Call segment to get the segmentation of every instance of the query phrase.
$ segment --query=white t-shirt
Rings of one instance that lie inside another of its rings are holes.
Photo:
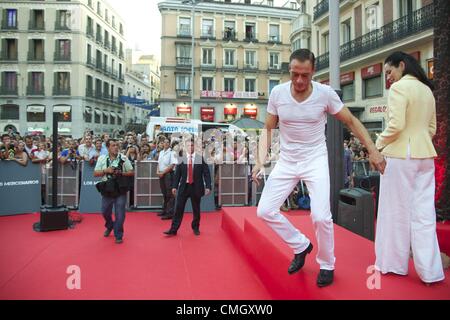
[[[169,148],[166,150],[161,150],[159,154],[158,161],[158,167],[160,172],[162,172],[168,167],[174,164],[176,165],[178,162],[175,153]]]
[[[330,86],[312,81],[313,90],[310,96],[304,101],[300,103],[295,100],[291,93],[291,81],[273,87],[268,103],[267,112],[279,117],[280,140],[280,159],[288,161],[297,161],[306,157],[313,155],[317,156],[327,152],[326,146],[325,125],[327,122],[327,113],[334,115],[342,110],[344,106],[336,92]]]

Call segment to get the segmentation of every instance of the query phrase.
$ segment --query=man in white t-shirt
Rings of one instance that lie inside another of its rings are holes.
[[[375,147],[366,129],[343,104],[336,93],[330,86],[311,81],[314,71],[315,56],[308,49],[299,49],[291,54],[289,68],[291,81],[276,86],[272,91],[268,102],[266,123],[260,139],[257,162],[253,170],[253,180],[259,184],[259,175],[267,154],[270,143],[271,131],[279,125],[280,141],[280,158],[270,175],[266,183],[258,205],[257,214],[294,250],[294,258],[288,269],[289,275],[298,271],[304,266],[306,255],[314,249],[312,243],[280,213],[280,207],[301,179],[307,184],[311,201],[311,214],[318,244],[317,261],[320,266],[320,270],[317,280],[317,286],[322,287],[333,283],[335,262],[334,249],[333,221],[330,209],[330,181],[325,131],[328,112],[344,123],[363,143],[369,152],[371,164],[383,174],[385,166],[384,158]]]

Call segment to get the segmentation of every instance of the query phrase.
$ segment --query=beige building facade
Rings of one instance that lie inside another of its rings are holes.
[[[192,36],[192,4],[184,4],[175,0],[168,0],[158,3],[162,18],[161,57],[161,116],[176,116],[215,122],[232,121],[241,117],[248,117],[264,121],[269,94],[274,86],[289,79],[287,67],[291,49],[290,39],[292,22],[298,17],[299,11],[297,2],[293,2],[284,7],[274,7],[273,1],[248,1],[248,3],[235,3],[238,1],[208,1],[195,4],[194,33],[195,38],[193,59],[191,54]],[[192,62],[194,66],[194,88],[192,92],[191,79]],[[191,102],[192,93],[194,95],[194,106]]]
[[[340,79],[344,102],[363,123],[371,133],[373,138],[384,129],[388,94],[390,85],[386,80],[383,63],[389,54],[399,50],[412,54],[419,62],[431,80],[433,75],[433,0],[340,0],[340,54],[341,58],[340,71]],[[329,13],[327,0],[319,1],[306,1],[306,14],[311,17],[311,49],[317,55],[315,80],[325,83],[329,83]]]
[[[60,120],[59,130],[61,134],[79,137],[88,129],[98,133],[112,133],[124,124],[124,112],[118,98],[124,91],[125,62],[124,57],[124,24],[119,15],[104,0],[54,1],[43,0],[29,1],[10,1],[0,0],[1,14],[1,46],[0,67],[1,79],[0,102],[0,131],[5,131],[9,128],[25,133],[41,132],[47,135],[51,133],[53,113],[56,112]]]

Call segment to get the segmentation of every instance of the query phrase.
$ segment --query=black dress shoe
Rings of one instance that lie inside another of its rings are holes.
[[[106,229],[104,233],[104,237],[108,237],[112,231],[112,229]]]
[[[115,242],[116,244],[120,244],[123,243],[123,239],[121,238],[116,238]]]
[[[292,260],[291,264],[288,269],[288,273],[291,274],[298,272],[304,265],[305,261],[306,255],[312,251],[313,247],[312,243],[310,243],[310,245],[302,252],[298,254],[295,254],[293,261]]]
[[[166,214],[163,212],[161,212],[156,215],[158,216],[163,216]]]
[[[173,216],[165,215],[160,218],[163,220],[169,220],[173,219]]]
[[[196,229],[194,230],[193,231],[196,236],[198,236],[200,235],[200,231],[198,229]]]
[[[334,276],[334,270],[330,270],[320,269],[320,271],[317,279],[317,283],[318,287],[324,287],[329,285],[332,284]]]
[[[170,229],[169,230],[162,232],[165,234],[169,236],[175,236],[177,233],[177,231]]]

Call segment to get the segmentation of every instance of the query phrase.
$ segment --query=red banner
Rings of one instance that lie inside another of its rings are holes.
[[[201,120],[203,121],[214,122],[215,110],[214,108],[210,107],[201,107],[200,114],[201,112]]]
[[[375,64],[361,69],[361,75],[362,79],[366,79],[378,76],[379,75],[382,73],[382,65],[380,62],[379,64]]]

